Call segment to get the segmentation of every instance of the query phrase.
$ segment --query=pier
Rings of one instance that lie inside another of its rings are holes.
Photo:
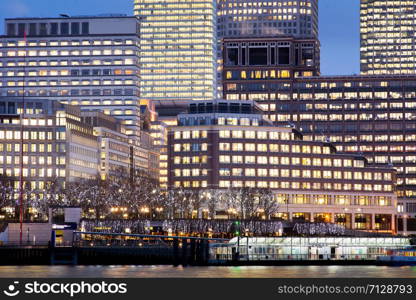
[[[0,265],[43,265],[47,264],[56,265],[168,265],[180,266],[235,265],[373,265],[382,264],[376,258],[387,255],[388,251],[396,249],[405,249],[411,247],[411,239],[402,237],[253,237],[237,237],[230,240],[217,238],[117,233],[91,232],[74,231],[72,245],[21,245],[0,247]]]

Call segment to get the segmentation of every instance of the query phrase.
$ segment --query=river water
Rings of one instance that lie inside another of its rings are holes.
[[[62,277],[83,278],[98,278],[102,277],[109,278],[173,278],[177,277],[190,278],[323,278],[352,277],[397,278],[407,278],[416,277],[416,267],[353,266],[254,266],[232,267],[177,267],[160,265],[156,266],[122,265],[124,266],[0,266],[0,277],[15,278],[33,277],[38,278],[58,278]]]

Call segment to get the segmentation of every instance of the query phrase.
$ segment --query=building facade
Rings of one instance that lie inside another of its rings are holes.
[[[415,83],[416,78],[412,76],[347,76],[329,77],[323,76],[310,78],[299,78],[291,80],[224,80],[224,87],[226,99],[247,99],[256,100],[274,122],[281,125],[293,124],[302,129],[305,139],[312,140],[323,140],[328,139],[341,151],[351,153],[362,153],[371,163],[382,164],[391,163],[397,170],[397,187],[399,218],[399,231],[406,233],[414,233],[416,229],[416,105]],[[251,90],[247,87],[249,83],[255,83],[263,88],[260,90]],[[225,90],[229,84],[236,84],[236,91]]]
[[[290,36],[304,38],[318,38],[318,0],[289,1],[285,0],[261,1],[257,0],[217,0],[218,12],[218,34],[220,38],[227,37],[231,37],[284,36]]]
[[[1,98],[0,99],[0,174],[9,178],[14,178],[14,188],[18,190],[21,167],[21,132],[23,132],[23,176],[27,189],[30,185],[31,190],[43,190],[47,183],[55,180],[66,182],[82,179],[90,179],[95,178],[98,172],[98,144],[97,139],[93,132],[93,127],[83,123],[81,119],[81,111],[75,106],[64,105],[56,101],[42,99],[22,101],[15,98]],[[20,126],[23,119],[23,128]]]
[[[224,87],[224,94],[230,94],[231,91],[238,91],[236,85],[232,83],[228,84],[230,81],[243,81],[247,80],[248,84],[240,87],[247,88],[248,91],[261,91],[265,82],[278,82],[282,79],[287,79],[316,76],[320,74],[320,58],[319,41],[315,39],[297,39],[290,37],[265,38],[224,38],[223,41],[223,75],[224,81],[228,83]],[[263,83],[258,84],[253,81],[260,81]]]
[[[158,173],[154,166],[158,161],[159,153],[153,149],[153,140],[148,138],[149,133],[145,131],[141,130],[141,140],[140,142],[126,134],[126,129],[119,120],[100,111],[83,111],[81,114],[83,123],[93,126],[94,134],[97,138],[98,142],[99,168],[100,177],[104,180],[112,176],[118,176],[121,172],[125,172],[133,174],[142,173],[154,178],[158,178]]]
[[[168,136],[168,175],[170,188],[206,189],[219,190],[246,188],[268,189],[272,192],[281,206],[279,213],[274,216],[283,219],[338,223],[356,229],[395,231],[396,198],[395,193],[395,170],[390,167],[374,167],[363,157],[351,154],[338,154],[334,146],[327,142],[304,140],[302,133],[290,126],[276,126],[263,115],[259,106],[250,101],[229,101],[202,102],[190,105],[188,113],[178,115],[178,125],[169,127]],[[219,203],[219,210],[227,208]]]
[[[121,120],[126,127],[128,135],[140,136],[139,83],[138,49],[139,43],[137,18],[118,15],[104,16],[81,17],[41,18],[20,18],[6,19],[5,24],[6,34],[0,37],[0,96],[15,97],[20,97],[24,94],[27,99],[40,99],[45,98],[57,100],[72,105],[79,105],[84,110],[100,110]]]
[[[400,1],[402,0],[361,0],[360,12],[361,60],[361,75],[373,75],[416,74],[416,57],[415,40],[416,26],[415,22],[416,6],[416,1],[412,0]]]
[[[139,56],[140,68],[140,98],[146,100],[206,100],[215,98],[216,88],[216,2],[204,0],[180,1],[167,0],[162,2],[154,0],[135,0],[134,12],[140,21],[140,52]]]

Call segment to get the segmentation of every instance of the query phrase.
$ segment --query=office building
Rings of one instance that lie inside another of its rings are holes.
[[[158,160],[159,153],[154,154],[153,145],[153,140],[149,138],[143,140],[150,134],[145,131],[141,130],[141,141],[133,139],[126,134],[126,128],[119,120],[100,111],[83,111],[81,115],[83,123],[92,125],[94,134],[97,138],[98,142],[99,168],[100,177],[104,180],[113,176],[118,176],[120,172],[145,175],[154,178],[158,178],[158,173],[155,169],[154,165]]]
[[[416,1],[412,0],[361,0],[360,15],[361,57],[361,75],[368,75],[416,74],[416,55],[415,42],[416,26],[415,22],[416,6]]]
[[[318,0],[289,1],[285,0],[262,1],[256,0],[218,0],[218,34],[220,38],[227,37],[263,37],[290,36],[302,38],[318,38]]]
[[[32,190],[43,190],[47,183],[55,180],[66,182],[82,179],[91,179],[96,177],[98,168],[98,146],[97,139],[93,132],[93,127],[81,122],[81,112],[77,106],[65,105],[53,100],[40,99],[23,101],[14,97],[1,97],[0,102],[0,174],[9,178],[15,178],[14,185],[15,190],[19,188],[21,145],[21,115],[24,111],[23,120],[23,176],[28,188]]]
[[[139,56],[140,70],[140,98],[144,100],[207,100],[215,98],[216,88],[216,46],[217,42],[216,31],[216,1],[192,0],[179,1],[167,0],[161,2],[154,0],[135,0],[134,12],[140,21],[140,52]]]
[[[294,78],[315,76],[319,75],[320,59],[319,42],[315,39],[297,39],[290,37],[283,37],[265,38],[223,38],[223,57],[224,65],[223,69],[224,85],[224,93],[230,95],[232,91],[238,91],[235,83],[228,83],[232,81],[250,82],[244,85],[239,85],[239,88],[243,87],[248,91],[262,91],[264,84],[271,83],[276,88],[280,81]]]
[[[328,139],[336,146],[339,151],[350,153],[362,153],[371,163],[382,164],[392,164],[397,170],[397,182],[398,210],[403,218],[399,218],[399,231],[406,233],[416,233],[416,95],[415,90],[416,80],[415,76],[323,76],[319,77],[274,80],[254,79],[234,80],[230,79],[224,80],[224,88],[226,99],[247,99],[256,100],[269,117],[277,124],[284,125],[293,124],[302,130],[306,140],[323,140]],[[234,90],[227,90],[228,85],[235,85]],[[255,90],[251,88],[254,83],[259,88]],[[402,222],[406,223],[408,227],[402,226]],[[241,66],[241,71],[246,70]]]
[[[275,217],[285,219],[335,223],[355,229],[395,231],[396,197],[395,192],[395,170],[390,166],[376,167],[370,164],[364,157],[353,154],[338,154],[335,147],[328,142],[304,140],[301,132],[290,126],[276,126],[264,116],[259,106],[251,101],[233,101],[220,100],[190,104],[188,113],[178,115],[178,124],[168,128],[168,175],[170,188],[222,190],[226,193],[229,188],[254,188],[271,190],[281,206]],[[226,205],[219,200],[218,211],[226,210]]]
[[[20,18],[6,19],[5,24],[6,34],[0,37],[0,96],[15,97],[20,97],[24,94],[26,98],[32,100],[46,98],[73,105],[78,105],[84,110],[100,110],[121,120],[127,129],[126,134],[134,136],[140,136],[140,111],[138,99],[139,95],[138,36],[138,18],[119,15],[101,15],[103,16],[79,17],[39,18]],[[24,35],[25,31],[27,37],[25,42]]]
[[[320,48],[318,36],[318,0],[292,1],[275,0],[271,2],[267,2],[255,0],[220,0],[218,3],[218,38],[219,36],[217,55],[218,66],[217,81],[221,83],[223,79],[224,59],[223,55],[224,51],[223,47],[225,43],[229,44],[234,40],[241,49],[248,47],[252,48],[252,52],[256,51],[255,47],[263,48],[268,46],[274,48],[276,46],[282,50],[287,50],[286,47],[290,48],[290,63],[283,60],[279,62],[268,61],[273,65],[278,64],[286,65],[286,67],[295,66],[295,58],[297,53],[294,48],[302,47],[305,42],[308,48],[312,45],[313,58],[316,68],[314,75],[319,75],[319,60]],[[219,83],[218,90],[218,96],[223,99],[223,86]],[[223,41],[228,38],[228,42]],[[243,51],[242,55],[246,55]],[[285,55],[289,56],[289,52]]]

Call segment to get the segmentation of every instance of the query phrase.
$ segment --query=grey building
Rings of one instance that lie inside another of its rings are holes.
[[[127,135],[140,136],[139,84],[138,51],[138,21],[136,17],[120,15],[101,15],[103,16],[43,18],[14,18],[5,20],[5,34],[0,37],[0,96],[20,97],[24,94],[27,99],[36,99],[47,98],[57,100],[68,104],[81,106],[82,110],[94,110],[98,109],[121,120],[128,130]],[[23,36],[26,31],[26,42]]]

